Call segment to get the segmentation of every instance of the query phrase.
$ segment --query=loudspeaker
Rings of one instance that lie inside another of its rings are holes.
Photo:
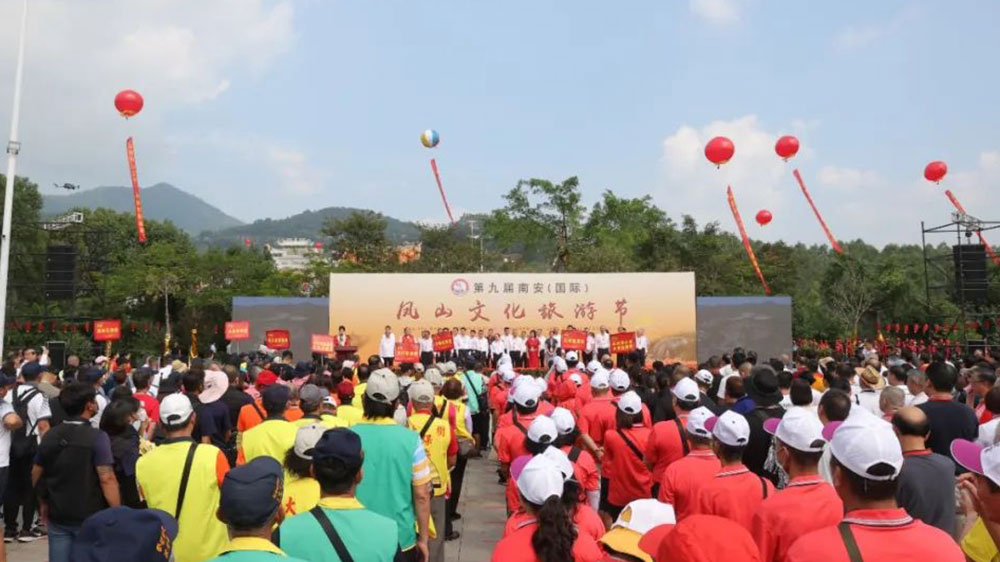
[[[985,247],[980,244],[953,245],[953,254],[955,269],[955,280],[957,290],[963,295],[966,301],[983,302],[987,301],[987,288],[988,290]]]
[[[55,373],[63,369],[65,365],[66,351],[66,341],[49,341],[46,345],[49,351],[49,355],[50,365]]]
[[[76,250],[74,246],[66,245],[49,245],[46,249],[46,257],[44,279],[44,289],[46,298],[50,300],[68,300],[73,298],[75,294],[76,268]]]

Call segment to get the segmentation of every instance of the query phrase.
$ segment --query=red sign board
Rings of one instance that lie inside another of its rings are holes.
[[[246,340],[250,338],[250,325],[249,321],[231,321],[225,323],[225,339],[232,341]]]
[[[313,353],[328,354],[334,353],[335,349],[335,342],[333,336],[326,334],[312,334],[311,339],[311,350]]]
[[[449,331],[443,332],[432,334],[433,346],[434,352],[445,352],[453,350],[454,348],[453,334]]]
[[[587,334],[585,331],[579,330],[564,330],[561,334],[561,347],[565,350],[573,350],[582,351],[586,349]]]
[[[277,330],[268,330],[265,334],[265,346],[271,349],[288,349],[290,346],[290,335],[289,330],[279,329]]]
[[[624,353],[628,353],[636,350],[636,338],[634,332],[623,332],[619,333],[611,334],[610,341],[611,349],[611,353],[617,354]]]
[[[407,363],[414,363],[419,362],[420,356],[419,346],[417,344],[409,343],[403,343],[396,346],[396,352],[394,360],[396,364]]]
[[[121,339],[121,320],[96,320],[93,324],[93,339],[96,341],[116,341]]]

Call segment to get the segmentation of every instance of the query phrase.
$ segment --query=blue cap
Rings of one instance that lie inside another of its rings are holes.
[[[92,384],[97,382],[100,378],[104,376],[104,371],[99,367],[94,366],[86,369],[83,372],[79,377],[82,382],[90,383]]]
[[[262,456],[253,459],[247,464],[231,469],[227,474],[222,484],[219,508],[221,517],[227,524],[240,529],[251,529],[265,524],[280,507],[283,494],[283,474],[281,465],[274,459],[268,456]]]
[[[25,363],[21,366],[21,375],[27,378],[33,378],[37,376],[43,372],[42,366],[36,361]]]
[[[282,411],[286,408],[290,393],[290,389],[286,386],[279,384],[274,384],[267,387],[261,392],[263,408],[269,412]]]
[[[12,376],[0,371],[0,387],[7,386],[13,386],[17,384],[17,381],[16,377]]]
[[[313,448],[312,457],[314,461],[321,461],[333,459],[338,460],[352,468],[361,468],[363,460],[361,441],[359,435],[347,428],[335,428],[325,431]]]
[[[138,560],[146,561],[171,560],[172,544],[178,533],[178,523],[170,514],[157,509],[134,509],[122,506],[103,510],[94,514],[84,521],[76,538],[73,543],[71,559],[80,562],[112,562]]]

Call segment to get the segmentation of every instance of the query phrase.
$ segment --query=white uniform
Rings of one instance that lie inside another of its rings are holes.
[[[424,353],[429,352],[433,352],[433,338],[421,338],[419,341],[420,352]]]
[[[396,339],[394,334],[390,333],[387,337],[384,333],[381,337],[379,345],[379,355],[382,357],[395,357],[395,351]]]

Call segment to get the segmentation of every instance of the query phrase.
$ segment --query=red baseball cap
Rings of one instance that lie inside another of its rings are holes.
[[[265,370],[259,373],[255,382],[256,386],[261,388],[275,384],[278,380],[277,375],[271,371]]]
[[[647,532],[639,542],[639,547],[651,555],[656,562],[728,562],[737,560],[745,562],[760,562],[758,547],[747,530],[731,520],[711,515],[691,515],[675,525],[660,525]],[[725,536],[725,540],[718,539]]]

